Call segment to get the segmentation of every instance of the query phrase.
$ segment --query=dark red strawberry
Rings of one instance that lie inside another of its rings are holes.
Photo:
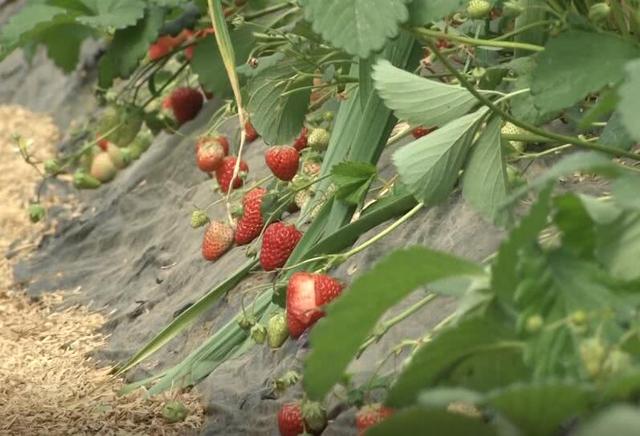
[[[293,225],[289,225],[283,222],[276,222],[268,226],[264,233],[260,255],[260,263],[265,271],[271,271],[281,267],[285,264],[290,255],[301,238],[303,234]]]
[[[435,130],[435,128],[427,128],[420,126],[418,127],[417,127],[412,130],[412,134],[416,140],[417,139],[423,137]]]
[[[215,171],[222,163],[223,158],[228,154],[228,140],[223,136],[206,136],[204,137],[200,137],[196,143],[196,159],[198,167],[203,171],[209,173]]]
[[[258,187],[246,193],[243,199],[243,214],[238,221],[235,236],[235,240],[238,245],[247,245],[260,235],[264,224],[261,210],[262,200],[267,191],[266,189]]]
[[[225,253],[232,245],[234,238],[234,233],[232,228],[228,224],[218,221],[214,221],[210,223],[205,232],[202,244],[202,254],[205,259],[209,261],[215,261]]]
[[[363,436],[367,429],[381,422],[393,414],[393,410],[378,403],[362,407],[356,414],[356,426],[359,436]]]
[[[296,139],[293,145],[293,146],[296,150],[300,151],[307,147],[308,145],[308,129],[304,126],[300,134]]]
[[[302,415],[301,407],[299,403],[287,403],[281,407],[277,415],[278,425],[279,431],[281,436],[297,436],[304,432],[304,423]]]
[[[274,146],[269,148],[268,148],[265,154],[265,162],[275,176],[279,179],[285,181],[291,181],[297,172],[299,164],[299,153],[293,146]]]
[[[237,159],[235,156],[228,156],[223,158],[222,162],[216,170],[216,178],[222,192],[226,193],[231,189],[236,189],[242,186],[244,182],[244,177],[249,169],[245,161],[240,160],[239,172],[233,182],[233,187],[231,185],[233,174]]]
[[[181,125],[195,118],[201,109],[203,104],[203,96],[197,89],[189,87],[181,87],[175,89],[170,96],[169,104],[179,125]]]
[[[321,308],[341,294],[343,287],[341,283],[335,279],[327,275],[304,272],[296,272],[289,279],[287,290],[287,319],[290,335],[294,338],[299,337],[303,332],[314,324],[319,319],[325,315]]]
[[[259,135],[253,126],[250,121],[246,121],[244,126],[246,141],[250,143],[257,139]]]

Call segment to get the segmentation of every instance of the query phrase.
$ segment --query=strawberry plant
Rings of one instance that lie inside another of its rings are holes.
[[[109,43],[99,63],[99,95],[106,104],[97,127],[80,139],[76,150],[44,165],[47,178],[73,171],[76,187],[93,189],[113,179],[131,161],[140,157],[160,130],[179,135],[212,96],[223,104],[194,142],[194,169],[217,180],[216,204],[226,209],[226,222],[210,220],[204,207],[194,211],[190,223],[203,231],[202,257],[215,262],[235,245],[247,247],[247,262],[179,315],[117,370],[127,372],[174,338],[254,270],[269,272],[273,279],[253,301],[250,316],[244,309],[175,367],[129,386],[149,385],[151,393],[195,384],[223,362],[255,346],[280,347],[288,338],[310,342],[302,376],[304,399],[284,405],[276,418],[281,434],[321,433],[327,424],[323,402],[338,391],[349,393],[342,403],[359,408],[354,429],[369,434],[447,434],[594,435],[609,427],[631,436],[640,417],[635,407],[640,389],[638,339],[640,224],[636,144],[640,139],[637,117],[640,98],[640,6],[636,0],[601,2],[578,0],[353,0],[145,1],[63,2],[48,0],[29,4],[2,29],[0,59],[15,48],[44,45],[55,63],[68,72],[75,67],[81,40],[102,35]],[[391,252],[348,284],[332,277],[337,267],[451,197],[462,197],[482,219],[504,229],[505,238],[494,256],[478,263],[420,245]],[[361,386],[354,385],[349,366],[394,327],[437,299],[440,294],[457,299],[457,309],[436,326],[425,326],[422,336],[405,340],[390,351],[404,363]],[[247,143],[264,141],[264,164],[272,175],[257,181],[243,158]],[[395,317],[387,312],[417,290],[426,288],[425,295]],[[386,181],[379,170],[384,149],[388,149],[396,175]],[[231,120],[238,134],[227,137],[219,133],[222,122]],[[387,221],[387,226],[365,241],[360,236]],[[27,162],[37,167],[22,140],[21,150]],[[34,221],[45,216],[44,210],[30,207]]]

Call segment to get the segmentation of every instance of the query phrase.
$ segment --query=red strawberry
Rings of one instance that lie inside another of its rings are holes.
[[[301,407],[299,403],[287,403],[281,407],[277,415],[278,425],[279,431],[281,436],[297,436],[304,432],[304,423],[302,415]]]
[[[374,404],[368,405],[361,408],[356,414],[356,426],[359,436],[363,435],[367,429],[381,422],[393,414],[393,410],[378,403]]]
[[[250,121],[246,121],[244,126],[246,141],[250,143],[257,139],[259,135],[253,126]]]
[[[229,146],[227,139],[223,136],[203,136],[205,137],[200,137],[196,143],[196,158],[198,167],[203,171],[208,173],[216,170],[221,165],[223,158],[227,155]]]
[[[211,261],[215,261],[225,253],[232,245],[234,237],[233,229],[228,225],[219,221],[214,221],[210,223],[205,232],[202,244],[202,254],[205,259]]]
[[[271,170],[275,176],[281,180],[290,181],[294,177],[297,172],[299,164],[299,153],[293,146],[275,146],[268,148],[265,154],[265,161],[267,165]]]
[[[307,147],[308,145],[308,129],[304,126],[300,134],[296,139],[293,145],[293,146],[296,150],[300,151]]]
[[[412,135],[413,135],[415,139],[421,138],[421,137],[425,136],[434,130],[436,129],[434,128],[427,128],[421,126],[414,128],[412,131]]]
[[[102,139],[97,140],[97,144],[103,151],[107,151],[109,145],[109,141],[106,138],[102,138]],[[100,137],[100,133],[95,136]]]
[[[310,327],[319,319],[324,316],[324,312],[320,308],[330,302],[341,294],[343,287],[340,282],[327,275],[304,272],[296,272],[289,279],[287,290],[287,321],[291,337],[296,338],[300,336],[304,331]]]
[[[216,178],[223,193],[227,193],[231,189],[236,189],[242,186],[244,182],[242,173],[248,172],[249,168],[245,161],[240,160],[239,172],[233,182],[233,186],[231,186],[231,181],[236,163],[238,157],[232,156],[228,156],[223,158],[222,162],[216,170]]]
[[[238,220],[235,238],[237,245],[245,245],[253,241],[259,235],[262,230],[264,223],[261,210],[262,200],[263,196],[267,193],[266,189],[258,187],[246,193],[243,199],[243,216]]]
[[[264,233],[260,256],[260,263],[265,271],[271,271],[281,267],[285,264],[290,255],[301,238],[303,234],[293,225],[288,225],[283,222],[277,222],[268,226]]]
[[[175,89],[171,94],[169,104],[179,125],[181,125],[195,118],[201,109],[203,104],[203,96],[197,89],[188,87],[181,87]]]
[[[177,45],[175,39],[169,35],[160,37],[148,48],[148,54],[149,58],[153,61],[161,58],[167,55]]]

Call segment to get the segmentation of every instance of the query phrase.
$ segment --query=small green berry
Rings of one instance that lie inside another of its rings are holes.
[[[272,348],[278,348],[285,342],[289,335],[286,318],[284,312],[280,312],[273,315],[270,319],[268,323],[267,330],[267,341],[271,349]]]
[[[526,321],[526,328],[527,332],[531,333],[535,333],[539,331],[542,327],[544,323],[543,319],[540,315],[536,314],[536,315],[529,316]]]
[[[321,128],[317,128],[312,130],[308,137],[308,144],[313,150],[320,151],[325,151],[330,141],[330,133],[325,129]]]
[[[466,9],[467,15],[471,18],[477,19],[484,18],[491,10],[491,5],[489,1],[485,0],[470,0],[468,4]]]
[[[46,213],[45,209],[41,204],[37,203],[33,203],[29,205],[28,210],[30,220],[32,223],[36,223],[43,219]]]
[[[188,414],[188,410],[182,402],[175,400],[171,400],[166,403],[163,409],[162,414],[165,419],[170,423],[175,423],[180,422],[184,420]]]
[[[191,219],[191,225],[193,229],[198,228],[203,226],[209,223],[210,222],[209,218],[204,211],[200,210],[196,210],[192,212]]]
[[[55,159],[49,159],[44,162],[44,169],[47,174],[52,175],[58,174],[61,170],[61,166],[59,162]]]
[[[263,344],[265,342],[267,335],[267,329],[261,324],[257,323],[251,328],[250,333],[251,338],[253,339],[255,343],[259,344]]]

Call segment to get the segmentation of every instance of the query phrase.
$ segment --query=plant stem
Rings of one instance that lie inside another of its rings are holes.
[[[156,95],[152,95],[148,100],[143,103],[142,108],[143,109],[145,108],[173,82],[182,72],[188,65],[188,62],[184,62],[176,72],[161,86]]]
[[[267,7],[261,10],[256,11],[251,14],[245,14],[245,20],[249,21],[272,13],[277,12],[288,7],[296,6],[290,2],[286,2],[280,4]]]
[[[543,20],[539,21],[525,25],[513,31],[504,34],[492,39],[495,41],[505,40],[517,35],[521,33],[536,27],[554,23],[550,20]]]
[[[446,68],[454,74],[462,86],[464,87],[482,103],[505,120],[509,121],[515,125],[535,134],[541,136],[563,143],[568,143],[573,144],[579,147],[594,151],[599,151],[617,157],[626,157],[636,161],[640,160],[640,156],[634,153],[586,141],[579,138],[550,132],[525,122],[519,120],[497,106],[490,100],[477,91],[474,87],[449,61],[446,57],[442,55],[437,47],[431,40],[425,41],[429,47],[436,55]]]
[[[423,28],[412,28],[411,31],[419,37],[436,38],[443,38],[470,45],[494,47],[515,49],[519,49],[537,52],[543,51],[545,47],[531,44],[506,41],[478,39],[463,36],[453,35],[449,33]]]

